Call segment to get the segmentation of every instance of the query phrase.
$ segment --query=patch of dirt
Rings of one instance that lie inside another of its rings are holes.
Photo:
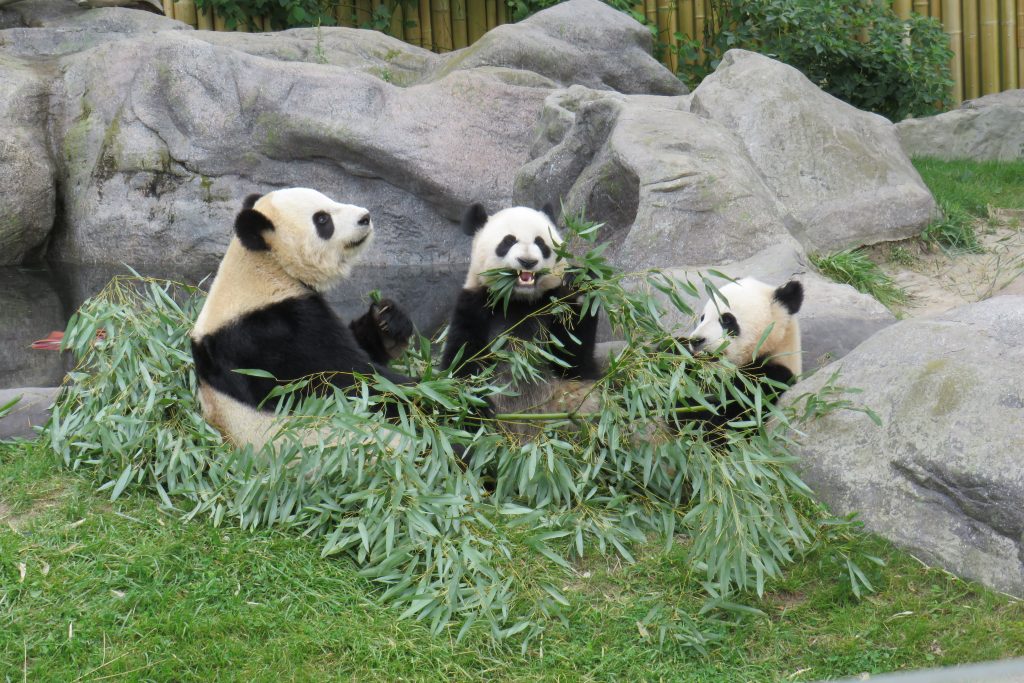
[[[28,508],[19,512],[15,512],[11,505],[0,499],[0,526],[5,526],[18,533],[29,525],[31,521],[48,510],[61,504],[65,496],[65,489],[61,485],[51,490],[47,491],[34,500]]]
[[[876,245],[869,249],[872,259],[900,286],[911,296],[909,302],[893,311],[901,318],[931,317],[960,306],[1004,294],[1024,294],[1024,211],[992,209],[989,219],[975,222],[975,232],[984,251],[978,254],[949,252],[915,239]]]

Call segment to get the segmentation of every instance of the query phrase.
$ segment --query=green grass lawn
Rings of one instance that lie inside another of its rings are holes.
[[[988,206],[1011,209],[1024,209],[1024,161],[999,162],[944,161],[936,159],[920,158],[912,162],[935,197],[945,203],[977,217],[986,217]]]
[[[872,573],[879,591],[857,602],[831,569],[823,570],[813,558],[792,566],[785,580],[771,584],[759,607],[766,616],[748,618],[703,658],[670,642],[659,646],[655,633],[638,625],[656,602],[693,608],[700,599],[681,550],[665,553],[651,546],[634,565],[593,557],[578,575],[560,579],[572,604],[567,625],[555,624],[523,654],[516,645],[496,645],[480,630],[457,644],[449,634],[433,638],[422,623],[396,620],[396,613],[373,603],[374,590],[347,562],[320,559],[318,542],[270,531],[250,533],[201,521],[185,522],[159,511],[156,496],[125,495],[112,504],[83,476],[63,470],[38,446],[0,444],[0,681],[145,680],[204,681],[375,680],[578,680],[795,681],[1004,658],[1024,654],[1024,604],[923,566],[879,540],[865,539],[869,550],[885,558],[888,565]]]

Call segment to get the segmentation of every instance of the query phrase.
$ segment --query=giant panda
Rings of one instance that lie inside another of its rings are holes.
[[[465,281],[452,310],[441,364],[457,376],[467,376],[478,373],[484,365],[482,359],[491,343],[505,331],[515,338],[543,341],[545,337],[558,339],[546,349],[566,365],[549,363],[540,381],[519,383],[513,388],[515,395],[492,396],[493,408],[498,413],[545,412],[559,401],[559,395],[573,380],[594,380],[600,375],[594,352],[598,321],[596,310],[580,317],[581,298],[566,275],[566,265],[557,252],[562,243],[550,205],[540,211],[526,207],[507,208],[489,216],[481,204],[473,204],[462,219],[462,231],[473,237],[470,259]],[[486,273],[497,269],[515,272],[516,279],[507,304],[490,302],[489,296],[497,281]],[[568,315],[561,316],[548,312],[553,299],[564,301],[571,309]],[[506,368],[498,368],[499,383],[513,383]]]
[[[802,370],[800,327],[797,315],[803,303],[804,292],[800,281],[791,280],[778,287],[771,286],[750,276],[722,286],[706,304],[695,328],[683,341],[696,356],[716,354],[734,364],[740,373],[760,386],[763,396],[771,402],[796,380]],[[714,412],[703,409],[680,413],[677,423],[693,422],[718,428],[749,414],[750,406],[731,395],[708,397],[708,402],[717,408]],[[743,396],[749,395],[742,381],[738,376],[733,383],[733,390]]]
[[[190,336],[203,416],[233,445],[260,448],[273,437],[275,402],[265,400],[275,385],[320,373],[334,385],[344,389],[356,383],[352,373],[379,374],[398,384],[413,381],[387,367],[388,361],[401,353],[412,332],[412,321],[390,300],[371,304],[366,314],[346,325],[330,308],[322,294],[350,274],[352,265],[371,242],[374,230],[369,212],[362,207],[339,203],[312,189],[290,188],[248,197],[234,222],[234,233]],[[275,379],[239,374],[238,368],[268,371]]]

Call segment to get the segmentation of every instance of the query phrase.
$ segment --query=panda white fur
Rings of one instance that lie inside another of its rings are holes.
[[[800,327],[796,316],[802,305],[804,292],[800,281],[792,280],[779,287],[773,287],[749,276],[719,288],[721,297],[712,297],[705,306],[696,327],[686,340],[694,353],[719,351],[744,374],[759,383],[765,396],[771,401],[787,387],[792,384],[802,372]],[[720,425],[739,419],[748,408],[734,399],[718,406],[717,414],[706,411],[686,414],[685,420],[698,420]],[[735,385],[738,391],[744,391],[742,382],[738,377]]]
[[[569,366],[564,368],[552,362],[543,381],[514,387],[517,395],[493,397],[496,412],[526,412],[549,409],[567,380],[593,380],[600,374],[594,355],[598,318],[594,312],[580,319],[579,315],[558,316],[542,311],[554,299],[564,299],[578,310],[579,296],[563,278],[565,264],[555,253],[563,241],[555,225],[550,206],[541,211],[525,207],[506,208],[489,217],[481,205],[475,203],[467,212],[462,223],[463,231],[473,237],[470,261],[465,282],[452,312],[441,365],[448,369],[459,358],[453,373],[460,377],[475,374],[482,368],[480,360],[493,340],[507,331],[516,338],[538,340],[546,333],[560,342],[561,348],[551,345],[548,350]],[[496,269],[512,270],[519,275],[507,305],[488,306],[488,290],[493,284],[484,273]],[[503,381],[512,381],[508,375],[501,375]]]
[[[373,237],[373,224],[366,208],[335,202],[313,189],[293,188],[248,197],[236,219],[231,240],[191,334],[192,348],[204,417],[235,445],[259,448],[271,437],[275,403],[258,407],[275,385],[326,372],[331,383],[344,388],[354,384],[352,373],[380,374],[397,383],[412,381],[387,367],[387,362],[401,353],[412,331],[411,320],[392,303],[386,300],[374,305],[361,317],[347,326],[328,305],[321,294],[345,278]],[[266,370],[278,380],[239,374],[236,369]]]

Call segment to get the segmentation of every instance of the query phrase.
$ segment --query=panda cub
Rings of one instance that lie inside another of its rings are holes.
[[[777,288],[749,277],[728,284],[718,289],[722,297],[713,297],[705,306],[696,327],[686,340],[693,353],[712,352],[722,348],[721,355],[737,366],[740,372],[759,383],[765,397],[772,401],[785,390],[775,385],[790,386],[802,372],[800,328],[796,316],[802,305],[804,293],[800,281],[792,280]],[[681,415],[680,422],[694,420],[719,426],[741,418],[749,408],[730,396],[717,412],[703,411]],[[737,377],[734,387],[742,393],[745,385]],[[713,406],[719,399],[709,397]]]
[[[599,371],[594,355],[598,319],[595,312],[582,318],[577,314],[559,316],[543,311],[553,299],[564,300],[578,313],[581,298],[564,276],[565,264],[556,253],[563,240],[555,226],[553,212],[549,205],[540,211],[525,207],[506,208],[489,217],[481,205],[473,204],[461,221],[464,232],[473,237],[470,262],[465,282],[454,306],[442,358],[442,366],[449,369],[459,356],[454,372],[458,377],[478,373],[482,366],[481,357],[496,338],[506,332],[519,339],[539,340],[546,335],[559,341],[547,349],[568,367],[550,362],[545,380],[513,387],[516,395],[492,396],[496,412],[522,412],[535,411],[551,404],[564,380],[597,379]],[[512,270],[517,278],[506,308],[501,302],[489,305],[489,290],[497,283],[485,272],[498,269]],[[499,369],[499,380],[509,384],[512,380],[506,370]]]
[[[276,385],[320,373],[334,373],[326,376],[332,384],[345,389],[355,383],[352,373],[379,374],[398,384],[413,381],[387,367],[387,362],[401,354],[412,332],[412,321],[390,301],[372,304],[366,314],[347,325],[328,306],[322,294],[349,275],[352,265],[373,239],[373,225],[366,208],[336,202],[310,188],[289,188],[247,198],[235,221],[233,236],[190,336],[203,416],[236,446],[253,445],[257,450],[271,438],[275,403],[260,405]],[[236,369],[267,370],[275,379],[239,374]]]

